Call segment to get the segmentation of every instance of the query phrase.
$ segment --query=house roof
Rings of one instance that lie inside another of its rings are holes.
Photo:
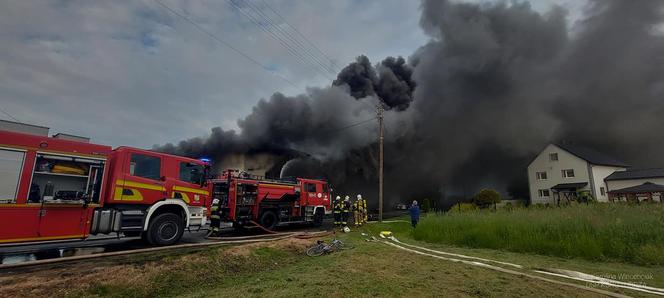
[[[608,192],[614,194],[618,193],[625,194],[629,193],[630,194],[639,193],[662,192],[664,192],[664,185],[657,184],[649,182],[647,182],[640,185],[624,188],[610,191]]]
[[[657,178],[664,177],[664,168],[651,168],[649,169],[631,169],[624,171],[617,171],[608,176],[604,179],[605,181],[618,180],[641,179],[653,178]]]
[[[611,166],[624,167],[629,167],[629,165],[621,161],[603,153],[587,147],[572,144],[562,143],[556,143],[555,145],[568,152],[592,164],[599,165]]]
[[[589,184],[586,182],[580,182],[578,183],[560,183],[550,188],[552,189],[557,190],[570,189],[575,189],[573,190],[584,187]]]

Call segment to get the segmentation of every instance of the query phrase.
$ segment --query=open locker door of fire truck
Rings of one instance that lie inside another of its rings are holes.
[[[39,202],[41,206],[38,216],[38,233],[40,239],[47,240],[65,238],[82,238],[87,236],[89,229],[90,221],[93,208],[99,204],[100,194],[105,164],[105,160],[94,158],[52,154],[38,153],[36,159],[31,186],[41,194]]]
[[[27,188],[21,188],[21,181],[30,180],[30,170],[34,161],[34,155],[28,154],[27,150],[8,148],[0,148],[0,244],[10,242],[29,240],[35,240],[38,235],[38,216],[40,204],[31,204],[27,199]]]

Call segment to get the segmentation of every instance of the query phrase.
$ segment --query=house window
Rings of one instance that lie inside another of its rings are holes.
[[[550,191],[547,189],[540,189],[539,192],[539,197],[544,198],[548,198],[550,195]]]
[[[573,169],[564,169],[566,170],[562,170],[562,177],[565,178],[571,178],[575,177]]]
[[[556,153],[550,153],[549,155],[550,161],[558,161],[558,154]]]
[[[606,194],[605,188],[604,187],[600,187],[600,190],[601,196],[605,196]]]
[[[547,173],[545,172],[536,172],[536,179],[539,180],[547,180]]]
[[[158,157],[151,156],[140,154],[132,154],[131,158],[130,167],[130,173],[132,176],[136,176],[155,180],[159,180],[161,176],[160,175],[160,169],[161,159]]]

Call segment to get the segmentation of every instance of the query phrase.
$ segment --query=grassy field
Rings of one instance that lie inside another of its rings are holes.
[[[475,248],[484,248],[524,253],[532,253],[569,258],[581,258],[594,261],[605,261],[610,260],[650,266],[664,265],[664,204],[625,205],[621,204],[590,204],[556,208],[520,208],[512,210],[484,211],[476,211],[425,217],[414,232],[414,239],[428,242]]]
[[[485,269],[411,254],[381,243],[365,242],[359,232],[376,235],[383,230],[390,230],[402,241],[441,250],[520,264],[528,268],[565,268],[600,275],[646,276],[651,278],[635,281],[654,286],[664,287],[664,267],[646,267],[629,264],[585,261],[484,249],[473,249],[418,242],[411,238],[412,229],[408,223],[369,224],[360,230],[338,236],[342,240],[356,245],[355,249],[314,258],[305,256],[304,250],[316,240],[288,240],[275,243],[229,246],[118,258],[41,268],[35,271],[0,273],[0,294],[12,297],[56,296],[69,297],[195,297],[220,296],[283,297],[306,296],[339,297],[431,297],[436,296],[459,297],[494,297],[517,296],[567,297],[597,297],[595,293]],[[635,296],[644,296],[630,291],[613,289],[619,292]]]

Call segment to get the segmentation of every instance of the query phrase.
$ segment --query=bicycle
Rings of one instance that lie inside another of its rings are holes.
[[[320,256],[324,254],[330,253],[336,250],[345,250],[354,248],[354,247],[343,242],[335,238],[330,244],[325,243],[325,241],[321,240],[317,240],[317,244],[307,249],[306,254],[313,257],[316,256]]]

